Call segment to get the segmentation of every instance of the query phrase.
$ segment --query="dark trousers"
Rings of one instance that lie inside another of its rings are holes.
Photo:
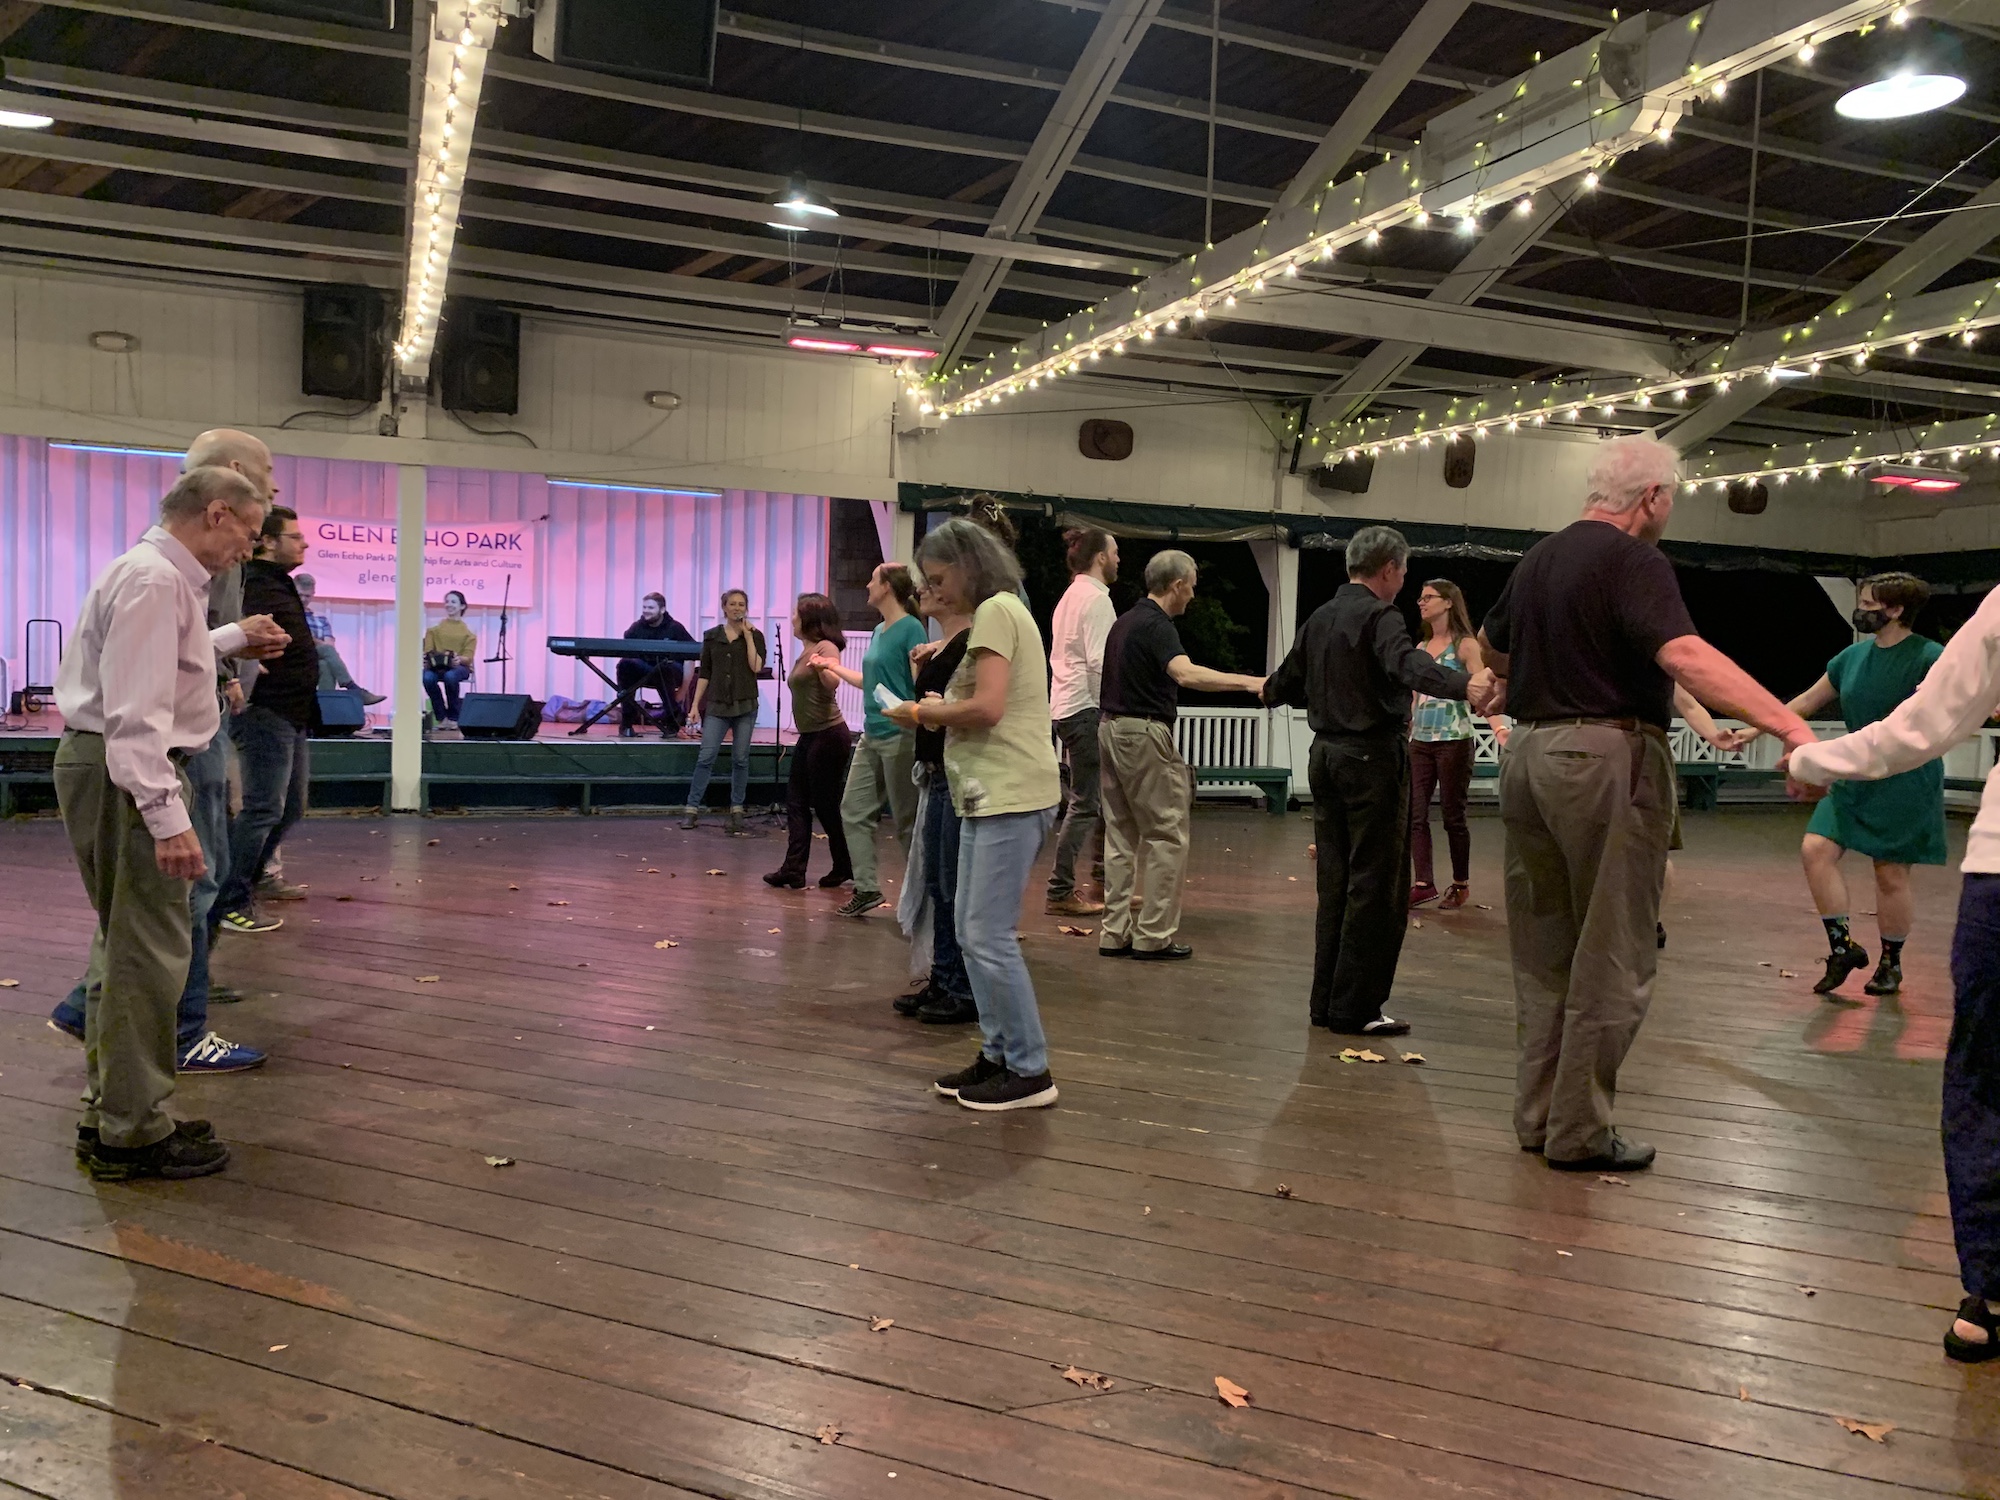
[[[1469,881],[1470,836],[1466,810],[1473,765],[1474,740],[1468,739],[1409,742],[1411,785],[1410,814],[1410,845],[1413,879],[1417,885],[1435,885],[1430,810],[1434,790],[1442,804],[1442,814],[1455,884]]]
[[[1316,943],[1310,1006],[1312,1018],[1342,1028],[1356,1028],[1380,1016],[1392,986],[1406,930],[1408,893],[1409,761],[1402,734],[1315,737],[1308,762],[1318,849]]]
[[[1967,1294],[2000,1301],[2000,874],[1965,874],[1952,950],[1954,1017],[1943,1074],[1942,1139],[1954,1232],[1963,1285]]]
[[[223,914],[247,909],[269,858],[304,813],[310,766],[308,731],[268,709],[253,705],[230,721],[230,732],[237,748],[243,783],[243,805],[231,828],[228,875],[216,899],[216,909]]]
[[[657,691],[662,704],[661,723],[664,730],[677,732],[684,717],[680,714],[679,699],[682,682],[682,670],[679,665],[623,658],[616,665],[617,684],[633,696],[620,702],[620,727],[635,727],[642,722],[642,712],[636,703],[636,694],[648,688]]]
[[[1100,809],[1099,709],[1089,708],[1054,723],[1053,730],[1060,754],[1068,764],[1067,796],[1059,825],[1056,853],[1047,892],[1050,900],[1064,899],[1075,893],[1077,857],[1088,847],[1092,856],[1092,872],[1101,888],[1104,878],[1103,849],[1104,835]]]
[[[852,865],[840,809],[852,744],[852,733],[844,723],[800,734],[793,748],[788,784],[788,839],[786,855],[779,873],[803,878],[810,858],[812,821],[816,815],[827,838],[832,861],[829,883],[852,878]]]
[[[435,722],[456,722],[459,714],[461,687],[472,675],[470,667],[454,666],[440,671],[426,667],[422,674],[422,682],[431,704]]]
[[[959,1000],[971,1000],[972,991],[956,929],[956,909],[961,821],[954,808],[943,769],[933,767],[926,800],[924,824],[920,832],[923,843],[923,870],[927,894],[931,903],[933,947],[930,980],[935,988]]]

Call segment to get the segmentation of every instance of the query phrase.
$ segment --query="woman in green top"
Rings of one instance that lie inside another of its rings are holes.
[[[1838,861],[1848,849],[1867,855],[1874,861],[1882,955],[1875,973],[1863,988],[1870,995],[1894,994],[1901,988],[1900,956],[1914,916],[1909,871],[1913,864],[1942,865],[1946,860],[1942,763],[1935,760],[1912,771],[1874,781],[1838,782],[1815,808],[1801,849],[1805,874],[1828,937],[1830,954],[1815,993],[1829,994],[1868,962],[1868,955],[1850,936],[1848,892]],[[1913,633],[1909,625],[1930,594],[1927,584],[1908,573],[1886,573],[1864,580],[1858,588],[1853,627],[1873,638],[1850,645],[1831,660],[1824,675],[1789,707],[1809,719],[1837,699],[1850,733],[1884,718],[1911,696],[1943,649],[1938,643]]]
[[[816,814],[827,839],[834,866],[818,883],[829,890],[853,878],[848,846],[837,808],[853,737],[822,669],[838,659],[845,642],[836,605],[824,594],[800,594],[791,625],[800,651],[788,674],[797,739],[792,749],[788,787],[788,846],[781,869],[762,878],[774,887],[803,888],[811,850],[811,824]]]
[[[908,700],[914,692],[910,652],[927,640],[923,622],[916,617],[917,587],[909,567],[885,562],[872,571],[866,599],[883,621],[873,632],[859,673],[834,660],[823,669],[830,687],[842,682],[861,689],[864,723],[848,771],[841,812],[853,861],[855,888],[851,899],[838,910],[841,915],[859,917],[884,904],[877,869],[875,835],[885,798],[892,810],[896,837],[907,852],[918,798],[913,777],[914,734],[886,717],[875,691],[880,685],[898,700]]]
[[[457,724],[461,686],[471,678],[478,647],[475,634],[463,621],[468,602],[461,592],[453,589],[444,595],[445,619],[425,632],[422,645],[425,662],[422,679],[437,722]]]
[[[1474,759],[1475,733],[1471,711],[1465,702],[1413,694],[1409,752],[1411,768],[1410,843],[1413,879],[1409,905],[1415,908],[1440,897],[1435,883],[1430,815],[1434,789],[1440,802],[1452,868],[1452,881],[1439,904],[1440,909],[1462,908],[1469,899],[1470,837],[1467,806]],[[1450,580],[1436,579],[1424,583],[1417,600],[1421,632],[1418,644],[1443,665],[1476,673],[1484,666],[1462,591]],[[1488,721],[1499,747],[1504,749],[1509,732],[1505,719],[1491,717]]]

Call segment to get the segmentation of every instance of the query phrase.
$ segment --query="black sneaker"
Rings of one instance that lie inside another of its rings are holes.
[[[1580,1159],[1564,1159],[1546,1158],[1551,1169],[1573,1172],[1619,1172],[1643,1170],[1651,1166],[1656,1156],[1655,1148],[1649,1144],[1629,1142],[1614,1132],[1608,1148],[1603,1153]]]
[[[1833,992],[1854,973],[1867,967],[1868,955],[1864,949],[1850,941],[1845,947],[1829,954],[1823,976],[1814,986],[1814,994],[1826,994]]]
[[[151,1177],[178,1180],[213,1174],[225,1168],[230,1156],[228,1147],[212,1138],[195,1139],[176,1131],[160,1141],[144,1148],[116,1148],[97,1143],[86,1163],[93,1181],[112,1182]]]
[[[884,898],[880,892],[857,890],[845,904],[838,908],[836,914],[849,917],[860,917],[885,904]]]
[[[915,1015],[925,1006],[937,1000],[944,998],[942,992],[937,990],[927,981],[924,985],[915,991],[898,996],[892,1003],[893,1009],[897,1014],[907,1016]]]
[[[961,1087],[957,1096],[960,1106],[979,1111],[992,1112],[1053,1106],[1058,1100],[1058,1091],[1049,1073],[1045,1072],[1032,1077],[1024,1077],[1003,1069],[999,1074],[982,1082]]]
[[[986,1058],[982,1051],[975,1059],[972,1065],[960,1071],[935,1080],[933,1086],[935,1092],[946,1097],[958,1098],[962,1089],[976,1085],[1005,1074],[1004,1065]]]
[[[956,997],[940,993],[935,1000],[922,1007],[916,1014],[921,1023],[931,1025],[955,1025],[976,1022],[980,1018],[976,1004],[971,997]]]
[[[99,1133],[96,1127],[78,1126],[75,1152],[78,1163],[86,1163],[99,1144]],[[205,1120],[184,1120],[176,1123],[176,1132],[194,1140],[207,1140],[213,1137],[213,1129],[211,1123]]]
[[[699,826],[700,814],[700,809],[690,805],[686,810],[685,815],[680,825],[683,830],[694,830]]]
[[[1405,1035],[1411,1031],[1410,1024],[1384,1015],[1380,1015],[1358,1026],[1352,1026],[1331,1018],[1321,1024],[1336,1034],[1372,1037],[1384,1037]]]
[[[1873,996],[1885,996],[1899,993],[1902,981],[1902,976],[1899,962],[1885,954],[1881,959],[1874,974],[1864,986],[1864,993]]]

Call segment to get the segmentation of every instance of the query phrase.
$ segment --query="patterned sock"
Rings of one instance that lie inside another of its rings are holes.
[[[1849,928],[1849,917],[1845,914],[1835,916],[1822,916],[1822,921],[1829,943],[1830,952],[1838,954],[1852,943]]]
[[[1883,962],[1900,966],[1901,953],[1907,938],[1889,938],[1885,936],[1881,940]]]

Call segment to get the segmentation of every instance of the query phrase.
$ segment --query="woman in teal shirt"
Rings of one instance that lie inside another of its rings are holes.
[[[1867,953],[1850,935],[1848,891],[1838,862],[1849,849],[1874,860],[1882,959],[1864,989],[1870,995],[1895,994],[1901,987],[1900,957],[1913,920],[1910,866],[1946,863],[1942,762],[1934,760],[1916,769],[1877,781],[1838,782],[1813,811],[1801,852],[1806,877],[1828,937],[1830,953],[1815,993],[1829,994],[1869,962]],[[1808,719],[1837,700],[1849,733],[1885,718],[1911,696],[1943,649],[1938,643],[1913,633],[1909,625],[1929,596],[1928,585],[1908,573],[1885,573],[1861,582],[1852,624],[1869,637],[1836,654],[1823,677],[1789,706]]]
[[[916,616],[917,586],[907,565],[884,563],[874,570],[867,589],[868,603],[883,619],[871,635],[861,672],[834,663],[822,670],[830,685],[837,681],[861,688],[864,718],[863,732],[855,746],[840,810],[853,865],[854,893],[838,914],[859,917],[883,904],[873,837],[885,799],[891,807],[897,840],[908,848],[918,798],[913,777],[914,733],[887,719],[875,691],[879,684],[900,701],[913,697],[914,672],[909,653],[927,639],[926,627]]]

